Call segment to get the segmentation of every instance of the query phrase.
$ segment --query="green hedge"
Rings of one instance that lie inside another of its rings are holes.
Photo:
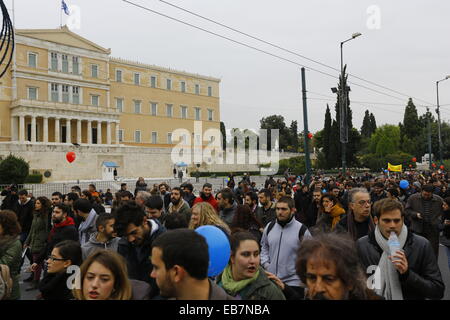
[[[32,174],[28,175],[25,181],[25,183],[42,183],[43,179],[43,175],[41,174]]]

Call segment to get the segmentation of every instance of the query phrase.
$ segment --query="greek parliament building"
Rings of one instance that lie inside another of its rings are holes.
[[[14,58],[9,70],[0,80],[0,157],[12,154],[22,157],[30,163],[30,169],[45,174],[44,181],[55,181],[112,178],[112,168],[117,166],[118,175],[124,177],[171,177],[174,166],[170,158],[171,150],[178,141],[172,141],[172,131],[183,127],[194,134],[194,123],[200,121],[203,131],[212,128],[220,129],[219,79],[111,57],[111,50],[102,47],[72,32],[65,26],[59,29],[41,30],[15,30],[16,42]],[[68,151],[76,152],[76,160],[69,164],[65,157]]]

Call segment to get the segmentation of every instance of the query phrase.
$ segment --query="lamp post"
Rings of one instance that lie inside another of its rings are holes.
[[[340,43],[341,63],[341,82],[339,98],[340,112],[340,141],[342,145],[342,173],[345,177],[346,169],[346,143],[348,143],[348,139],[347,116],[347,101],[346,97],[347,89],[344,72],[343,61],[343,45],[347,42],[356,38],[362,35],[362,34],[358,32],[353,34],[351,38],[344,41]]]
[[[440,165],[444,164],[443,163],[442,145],[441,126],[440,112],[439,99],[439,82],[441,82],[450,79],[450,74],[443,79],[438,81],[436,81],[436,85],[437,103],[437,107],[436,112],[438,116],[438,133],[439,147],[439,151]]]

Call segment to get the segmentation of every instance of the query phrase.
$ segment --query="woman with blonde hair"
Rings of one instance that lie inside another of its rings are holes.
[[[98,250],[86,259],[81,266],[81,289],[73,289],[73,295],[78,300],[132,300],[132,286],[128,276],[127,268],[126,264],[121,256],[115,252],[108,250]]]
[[[192,213],[190,222],[189,229],[195,229],[201,226],[208,225],[212,225],[217,227],[221,229],[228,235],[230,235],[230,229],[226,223],[219,217],[213,206],[206,202],[202,202],[195,204],[192,208]]]

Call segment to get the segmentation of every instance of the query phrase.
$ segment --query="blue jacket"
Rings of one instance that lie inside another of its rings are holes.
[[[292,220],[283,227],[277,222],[273,226],[268,235],[267,234],[268,228],[270,224],[265,227],[261,241],[261,264],[264,269],[276,275],[283,282],[290,286],[301,286],[302,284],[300,279],[296,273],[295,265],[297,256],[297,252],[300,247],[300,243],[299,234],[302,224],[293,217]],[[311,237],[310,231],[305,231],[304,238]]]

